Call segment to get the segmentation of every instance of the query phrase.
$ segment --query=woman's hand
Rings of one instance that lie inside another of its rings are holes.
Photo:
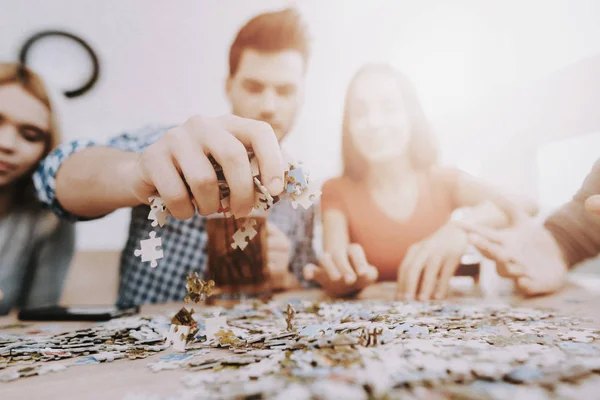
[[[568,267],[560,248],[551,233],[536,221],[518,209],[513,208],[511,217],[513,224],[508,228],[500,230],[495,230],[469,223],[460,223],[469,234],[469,241],[486,257],[496,262],[497,271],[500,276],[513,279],[518,289],[527,296],[539,295],[552,293],[562,288],[567,281]],[[595,205],[588,202],[586,205],[589,209]]]
[[[378,272],[374,266],[368,264],[363,248],[357,244],[350,244],[347,248],[327,253],[322,256],[318,266],[313,264],[309,264],[304,267],[303,273],[305,280],[313,280],[320,284],[327,294],[333,297],[340,297],[348,295],[361,290],[377,280]]]
[[[271,282],[272,289],[277,290],[286,290],[298,285],[298,281],[294,275],[289,271],[289,267],[291,256],[291,241],[277,226],[267,221],[267,254],[268,266]]]
[[[460,263],[462,257],[468,246],[468,234],[462,229],[450,223],[441,228],[429,238],[410,247],[398,271],[397,298],[409,300],[415,299],[426,300],[433,298],[438,299],[447,297],[450,280]]]

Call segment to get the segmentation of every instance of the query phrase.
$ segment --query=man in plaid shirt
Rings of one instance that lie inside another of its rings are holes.
[[[252,147],[259,163],[262,182],[273,196],[283,191],[284,162],[278,143],[290,131],[302,102],[306,67],[309,53],[307,33],[296,11],[288,10],[262,14],[249,21],[238,33],[231,47],[229,57],[229,75],[226,89],[234,115],[215,118],[192,117],[180,126],[144,130],[133,134],[126,133],[103,143],[88,141],[75,141],[59,147],[42,162],[34,178],[40,200],[61,216],[74,220],[87,220],[101,217],[119,208],[133,207],[129,236],[121,260],[118,305],[123,306],[184,300],[187,274],[196,271],[203,275],[206,269],[207,253],[206,216],[217,212],[219,205],[219,191],[216,174],[206,154],[211,154],[222,167],[230,189],[231,211],[238,218],[251,212],[254,201],[254,185],[245,147]],[[273,206],[268,215],[268,258],[273,286],[284,290],[300,282],[303,266],[316,260],[312,246],[314,206],[306,210],[292,208],[288,200],[284,199]],[[133,254],[153,228],[148,218],[149,208],[148,198],[158,191],[173,216],[160,232],[165,256],[154,269]]]

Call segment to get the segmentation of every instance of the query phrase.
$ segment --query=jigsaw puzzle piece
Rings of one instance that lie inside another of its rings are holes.
[[[254,181],[255,185],[260,193],[268,200],[270,207],[273,203],[273,198],[266,188],[260,181],[257,177],[254,177]]]
[[[152,196],[147,199],[151,202],[150,208],[151,207],[150,211],[148,215],[148,219],[153,221],[151,225],[155,228],[158,224],[162,228],[166,223],[167,219],[170,214],[163,200],[158,196]]]
[[[267,211],[270,208],[268,200],[262,193],[256,193],[256,197],[255,202],[254,209],[263,211]]]
[[[151,204],[151,208],[154,209],[159,209],[163,211],[167,209],[166,205],[164,201],[161,197],[157,196],[152,196],[148,198],[148,199]]]
[[[150,213],[149,211],[148,219],[153,221],[151,225],[155,228],[158,224],[161,228],[162,227],[166,224],[167,219],[170,214],[167,209],[163,210],[159,209],[161,208],[151,208]]]
[[[230,244],[233,249],[238,248],[244,250],[250,240],[251,240],[256,236],[258,232],[254,228],[257,222],[253,219],[247,219],[242,226],[233,234],[234,243]]]
[[[215,338],[215,334],[222,329],[226,329],[228,327],[227,322],[227,317],[225,316],[214,315],[212,318],[205,318],[205,332],[207,339],[211,339]]]
[[[163,258],[164,254],[162,249],[160,250],[156,249],[162,245],[162,239],[156,237],[156,232],[153,231],[149,233],[150,239],[140,240],[141,249],[136,249],[134,253],[136,257],[141,257],[141,262],[151,262],[151,267],[154,268],[158,265],[157,260]]]
[[[190,331],[190,327],[182,325],[171,324],[169,331],[165,337],[166,341],[165,343],[167,346],[171,346],[177,351],[184,352],[186,344],[186,339]]]
[[[230,210],[230,200],[229,196],[222,198],[220,202],[221,206],[218,210],[219,213],[223,213],[226,218],[231,218],[232,214]]]
[[[255,158],[257,157],[252,157],[250,160],[250,165],[253,178],[254,177],[258,177],[260,174],[260,172],[257,159]]]
[[[294,194],[299,195],[308,188],[308,185],[304,171],[301,167],[295,167],[290,169],[287,175],[286,183],[286,192],[289,194]]]
[[[299,195],[293,194],[290,195],[293,208],[297,209],[298,205],[300,205],[306,210],[312,206],[313,204],[322,193],[319,189],[312,188],[310,187]]]

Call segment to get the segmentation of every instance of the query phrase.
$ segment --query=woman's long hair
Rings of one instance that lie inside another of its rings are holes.
[[[49,93],[41,77],[26,67],[20,64],[8,63],[0,63],[0,86],[15,84],[40,101],[46,106],[50,114],[50,126],[48,139],[46,139],[44,151],[40,159],[42,159],[61,142],[61,135],[52,105]],[[39,204],[35,192],[32,176],[35,170],[34,169],[23,176],[19,178],[15,185],[15,197],[12,203],[14,207],[24,209],[38,208]]]
[[[370,73],[386,74],[395,78],[398,84],[398,89],[403,97],[411,124],[410,141],[408,147],[408,154],[413,168],[417,170],[427,169],[437,162],[438,153],[437,144],[431,128],[419,102],[415,88],[408,78],[401,72],[386,64],[368,64],[360,69],[353,77],[348,87],[345,100],[342,130],[342,151],[343,175],[355,181],[364,180],[369,170],[369,164],[355,147],[353,137],[349,127],[351,94],[354,84],[363,74]]]

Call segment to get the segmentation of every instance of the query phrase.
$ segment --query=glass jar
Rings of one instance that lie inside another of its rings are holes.
[[[211,305],[223,305],[234,304],[240,300],[253,299],[269,299],[272,293],[270,283],[267,255],[267,234],[266,215],[254,212],[247,217],[237,219],[233,217],[227,218],[221,214],[210,216],[207,221],[207,233],[208,237],[207,250],[208,259],[206,279],[212,279],[215,283],[213,294],[206,300]],[[236,239],[239,244],[247,243],[243,249],[237,245],[234,236],[241,229]],[[250,237],[245,238],[245,227],[249,229]]]

